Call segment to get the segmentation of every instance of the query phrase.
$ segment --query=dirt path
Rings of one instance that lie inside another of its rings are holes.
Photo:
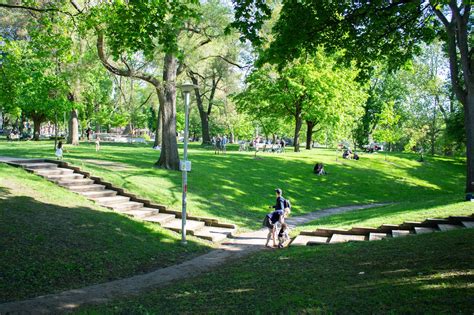
[[[229,261],[236,260],[257,251],[265,249],[264,245],[266,240],[267,230],[263,229],[257,231],[241,234],[227,241],[217,249],[188,261],[152,272],[127,278],[67,291],[61,293],[42,296],[27,300],[0,304],[0,314],[20,314],[55,313],[71,311],[82,305],[103,303],[116,298],[137,295],[146,290],[163,287],[178,280],[193,277],[213,269]],[[287,219],[288,223],[292,226],[297,226],[321,217],[351,211],[382,206],[384,204],[370,204],[368,205],[358,205],[326,209],[318,211],[301,216]]]

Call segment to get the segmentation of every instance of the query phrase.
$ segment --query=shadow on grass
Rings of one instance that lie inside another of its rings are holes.
[[[180,245],[178,234],[147,224],[133,220],[113,212],[96,210],[86,207],[67,207],[40,202],[32,198],[24,196],[14,196],[7,188],[0,188],[0,251],[2,255],[0,262],[0,302],[16,300],[117,279],[151,271],[155,269],[175,264],[196,256],[209,250],[208,246],[191,238],[186,247]]]
[[[240,261],[229,264],[223,269],[176,284],[163,290],[156,290],[144,295],[110,303],[106,306],[85,308],[85,312],[98,312],[113,308],[118,313],[235,313],[244,314],[267,313],[294,313],[381,314],[390,313],[399,314],[424,313],[434,314],[443,313],[472,313],[472,284],[474,275],[472,269],[474,259],[472,255],[474,230],[461,230],[400,239],[394,239],[377,242],[363,242],[314,247],[291,247],[287,250],[265,252],[256,254]],[[268,283],[275,283],[275,274],[279,274],[278,288],[269,293]]]
[[[198,215],[213,216],[249,228],[258,228],[265,213],[269,211],[268,207],[274,203],[274,188],[279,187],[283,189],[285,197],[292,201],[294,215],[302,214],[331,207],[378,202],[397,202],[416,201],[422,198],[426,200],[437,200],[443,195],[450,195],[453,201],[462,200],[462,189],[464,178],[464,169],[462,159],[449,159],[437,157],[427,157],[425,163],[416,162],[418,155],[402,154],[389,154],[387,162],[382,155],[370,157],[361,153],[361,161],[341,160],[335,162],[332,150],[320,149],[312,150],[309,158],[304,150],[299,156],[291,152],[290,158],[286,158],[287,154],[260,154],[261,159],[254,159],[253,153],[230,152],[224,155],[215,155],[213,150],[202,149],[198,144],[192,144],[190,158],[193,164],[193,169],[188,178],[189,193],[188,198],[190,212]],[[92,174],[98,173],[103,178],[142,197],[177,208],[181,199],[181,172],[157,169],[153,166],[160,153],[143,144],[105,143],[103,151],[96,154],[93,143],[81,143],[80,147],[72,148],[65,156],[66,160],[90,170]],[[131,168],[118,171],[97,165],[83,164],[84,159],[93,159],[112,163],[118,162]],[[323,160],[329,175],[320,177],[313,174],[312,170],[315,163]],[[157,187],[156,191],[164,191],[162,196],[149,187],[156,183],[166,184],[165,188]],[[17,147],[15,152],[32,156],[34,151]],[[44,155],[45,150],[40,147],[37,151]],[[440,200],[438,204],[445,204],[447,200]]]
[[[378,169],[370,168],[371,164],[360,161],[339,160],[327,164],[328,176],[318,177],[311,172],[317,157],[313,159],[299,158],[285,159],[280,155],[265,154],[262,159],[255,160],[250,154],[238,154],[214,155],[213,151],[202,150],[192,156],[193,170],[188,177],[190,198],[208,215],[217,217],[249,227],[256,228],[274,200],[273,190],[277,187],[282,188],[285,195],[292,201],[294,216],[329,207],[377,202],[397,202],[417,200],[421,197],[427,200],[438,199],[441,193],[451,195],[451,201],[462,197],[457,195],[462,178],[459,171],[462,165],[452,164],[447,161],[437,161],[433,162],[429,159],[424,163],[413,162],[409,167],[402,164],[396,155],[390,161],[376,160]],[[181,173],[172,171],[157,170],[148,162],[154,152],[141,154],[134,157],[123,151],[109,160],[119,160],[123,163],[133,165],[135,169],[113,174],[132,187],[136,183],[130,177],[159,177],[170,182],[169,202],[176,204],[180,201]],[[403,171],[402,175],[390,171],[394,168]],[[445,200],[440,200],[438,204],[450,203]],[[419,179],[419,183],[412,182]]]

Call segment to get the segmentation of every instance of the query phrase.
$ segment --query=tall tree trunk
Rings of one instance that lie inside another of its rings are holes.
[[[34,123],[33,136],[33,140],[35,141],[39,141],[40,131],[41,124],[44,120],[44,116],[42,115],[32,115],[33,125]]]
[[[202,145],[210,145],[211,141],[209,125],[209,117],[211,110],[213,94],[211,90],[211,96],[210,103],[207,110],[204,109],[204,106],[202,96],[198,89],[195,89],[195,93],[196,101],[198,108],[200,116],[202,133]],[[199,82],[196,76],[190,74],[190,77],[194,85],[199,85]]]
[[[201,120],[202,138],[202,144],[205,145],[210,145],[211,143],[210,131],[209,126],[209,116],[207,113],[207,112],[199,110]]]
[[[76,109],[72,109],[70,113],[69,126],[68,124],[69,129],[67,141],[68,144],[77,145],[79,145],[79,130],[78,126],[79,126],[77,111]]]
[[[155,138],[153,146],[156,147],[161,145],[161,133],[162,119],[161,106],[159,106],[158,109],[157,118],[156,116],[157,122],[155,133]],[[159,95],[159,91],[157,89],[157,95]]]
[[[294,142],[294,152],[300,152],[300,143],[299,138],[303,120],[302,119],[301,110],[301,106],[297,106],[296,112],[295,115],[295,123]]]
[[[177,58],[171,54],[166,54],[164,62],[163,81],[163,93],[160,93],[159,97],[162,114],[162,146],[159,159],[156,163],[157,167],[168,169],[179,170],[179,159],[176,135],[176,87],[177,65]]]
[[[449,59],[451,84],[458,101],[464,106],[466,138],[466,163],[467,171],[465,192],[471,197],[474,192],[474,59],[472,53],[474,48],[469,46],[469,21],[472,14],[470,5],[463,5],[464,11],[462,13],[455,0],[449,3],[451,16],[446,15],[436,7],[432,7],[434,12],[445,27],[446,33],[446,41]],[[464,85],[460,79],[462,74]]]
[[[467,167],[466,186],[465,193],[474,193],[474,82],[472,82],[469,87],[467,98],[467,103],[464,107],[465,111],[465,119],[466,141],[466,161]]]
[[[306,120],[307,125],[306,142],[306,149],[309,150],[311,149],[312,138],[313,130],[315,125],[314,122]]]

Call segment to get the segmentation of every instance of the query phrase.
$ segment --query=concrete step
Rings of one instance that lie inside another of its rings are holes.
[[[317,239],[321,240],[322,243],[327,243],[328,237],[313,236],[307,235],[303,235],[299,234],[301,235],[297,235],[290,244],[292,246],[306,246],[308,242],[312,239]]]
[[[42,176],[49,180],[54,181],[66,180],[75,179],[80,179],[84,178],[84,175],[76,173],[71,173],[69,174],[63,174],[45,175],[40,175]]]
[[[23,164],[25,168],[30,170],[43,169],[54,169],[58,168],[58,165],[54,163],[48,163],[42,162],[40,163],[25,163]]]
[[[415,227],[414,230],[415,230],[415,234],[423,234],[432,233],[438,230],[434,228],[424,227]]]
[[[377,230],[379,231],[377,232],[388,233],[392,233],[390,232],[394,230],[398,230],[400,229],[399,225],[389,224],[382,224]]]
[[[175,215],[163,213],[157,213],[157,214],[143,218],[144,221],[156,223],[162,225],[175,219]]]
[[[115,196],[117,193],[116,191],[112,190],[98,190],[96,191],[84,191],[80,192],[80,194],[88,198],[95,198],[111,196]]]
[[[144,207],[143,203],[142,203],[130,201],[128,202],[120,203],[108,205],[103,205],[106,207],[118,212],[124,212],[132,210],[136,210]]]
[[[195,232],[194,236],[208,240],[214,242],[220,242],[230,236],[236,229],[231,228],[217,227],[209,226],[205,226]]]
[[[95,192],[102,191],[105,189],[105,185],[93,184],[87,184],[89,185],[84,185],[72,186],[68,187],[70,190],[78,193],[85,192]]]
[[[35,173],[39,175],[45,176],[48,175],[56,175],[67,174],[71,174],[75,171],[71,169],[62,168],[58,168],[54,169],[54,168],[52,169],[35,169],[34,172]]]
[[[85,178],[81,179],[77,179],[65,180],[60,180],[56,181],[57,184],[61,186],[68,187],[77,186],[81,186],[93,184],[95,182],[91,179]]]
[[[369,236],[369,241],[372,241],[381,240],[388,237],[388,234],[386,233],[370,233]]]
[[[328,237],[318,237],[308,240],[307,244],[305,245],[309,246],[313,246],[317,245],[328,244],[330,238]]]
[[[205,223],[200,221],[191,220],[187,220],[186,223],[186,234],[194,235],[194,233],[204,227]],[[176,232],[181,232],[182,225],[181,220],[182,219],[174,219],[162,225],[165,228],[172,230]]]
[[[396,238],[397,237],[403,237],[407,236],[411,234],[409,230],[392,230],[391,233],[392,233],[392,237]]]
[[[365,240],[365,236],[363,235],[349,235],[337,234],[333,234],[329,242],[330,243],[340,243],[352,241],[363,241]]]
[[[124,212],[123,213],[129,216],[131,216],[137,218],[142,219],[153,216],[159,214],[158,209],[148,208],[144,207],[139,209],[126,211]]]
[[[130,198],[128,197],[116,195],[116,196],[96,197],[91,199],[98,203],[102,205],[113,205],[118,204],[125,203],[130,201]]]
[[[462,228],[462,226],[449,224],[439,224],[438,226],[441,231],[446,231]]]
[[[474,228],[474,222],[468,221],[462,221],[463,226],[467,228]]]

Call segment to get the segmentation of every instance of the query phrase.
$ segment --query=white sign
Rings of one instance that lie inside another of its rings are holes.
[[[181,159],[180,164],[180,170],[183,171],[187,171],[187,172],[191,171],[191,161],[182,161]]]

